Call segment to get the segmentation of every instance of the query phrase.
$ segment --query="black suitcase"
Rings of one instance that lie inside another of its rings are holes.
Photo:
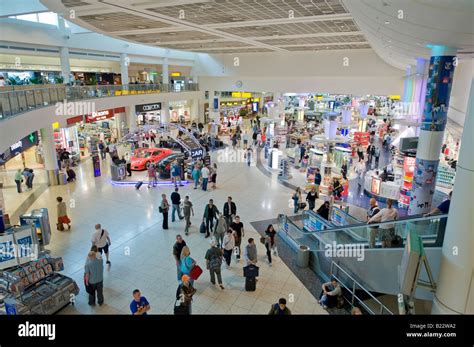
[[[185,304],[180,302],[180,300],[178,300],[175,302],[174,309],[174,315],[189,315],[189,306]]]
[[[259,276],[259,267],[255,265],[252,264],[252,265],[245,266],[243,269],[243,273],[244,277],[252,277],[254,278]]]
[[[255,291],[256,289],[256,278],[254,277],[246,277],[245,284],[245,290],[248,291]]]
[[[206,233],[206,226],[204,222],[202,224],[201,222],[200,229],[200,233],[202,233],[202,234]]]
[[[143,184],[143,181],[140,181],[136,183],[135,187],[138,191]]]

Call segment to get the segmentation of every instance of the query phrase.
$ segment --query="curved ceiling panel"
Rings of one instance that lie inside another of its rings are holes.
[[[414,65],[416,58],[423,57],[427,59],[430,55],[430,50],[426,45],[437,44],[457,48],[459,56],[470,54],[474,51],[474,0],[360,0],[356,1],[350,0],[343,0],[345,7],[349,10],[354,20],[378,55],[387,62],[399,68],[404,68],[408,65]]]

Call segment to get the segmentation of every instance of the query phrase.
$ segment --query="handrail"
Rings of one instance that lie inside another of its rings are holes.
[[[28,111],[54,105],[57,103],[107,97],[141,94],[168,93],[175,93],[199,90],[199,85],[195,83],[186,83],[183,87],[169,84],[139,84],[117,85],[70,86],[64,85],[61,86],[51,87],[26,88],[19,90],[4,90],[0,91],[0,121]]]
[[[365,223],[361,223],[334,228],[322,230],[318,232],[319,234],[324,233],[337,231],[344,230],[348,228],[352,228],[373,227],[379,227],[383,225],[390,224],[401,224],[399,223],[410,221],[410,222],[415,221],[432,220],[436,219],[447,218],[449,214],[439,214],[437,215],[433,215],[426,217],[413,217],[413,216],[390,221],[369,224]]]
[[[375,301],[379,304],[381,308],[379,313],[382,314],[384,309],[393,316],[393,313],[381,302],[367,290],[356,280],[346,271],[340,266],[336,262],[332,261],[331,264],[331,277],[334,278],[342,285],[347,289],[350,290],[335,274],[334,276],[333,266],[337,267],[337,269],[341,271],[351,280],[353,285],[351,295],[352,293],[351,305],[353,306],[354,297],[363,305],[364,305],[365,309],[369,311],[373,314],[376,314],[367,306],[363,302],[355,293],[355,284]]]

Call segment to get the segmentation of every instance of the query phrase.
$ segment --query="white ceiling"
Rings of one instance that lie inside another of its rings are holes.
[[[404,68],[408,65],[415,65],[415,58],[430,58],[430,49],[427,45],[444,45],[458,49],[457,55],[461,58],[467,57],[471,58],[474,50],[474,0],[343,0],[345,7],[349,10],[355,21],[378,55],[387,62],[399,68]]]
[[[92,30],[121,39],[149,45],[196,52],[217,53],[247,53],[254,52],[358,49],[371,48],[366,39],[341,0],[155,0],[40,0],[43,4],[72,22]]]

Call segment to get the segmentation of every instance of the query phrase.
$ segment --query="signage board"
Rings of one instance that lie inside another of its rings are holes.
[[[203,148],[195,148],[191,149],[191,157],[194,159],[202,158],[204,154],[204,152]]]
[[[160,102],[156,103],[148,104],[136,105],[135,108],[136,112],[139,113],[144,113],[153,111],[157,111],[161,110],[162,106],[162,103]]]
[[[12,158],[28,149],[29,148],[38,144],[38,132],[36,131],[26,136],[19,141],[11,145],[5,152],[0,154],[0,165],[2,165]]]
[[[16,256],[15,249],[14,238],[13,234],[5,234],[0,236],[0,269],[5,269],[17,265],[18,263]]]

